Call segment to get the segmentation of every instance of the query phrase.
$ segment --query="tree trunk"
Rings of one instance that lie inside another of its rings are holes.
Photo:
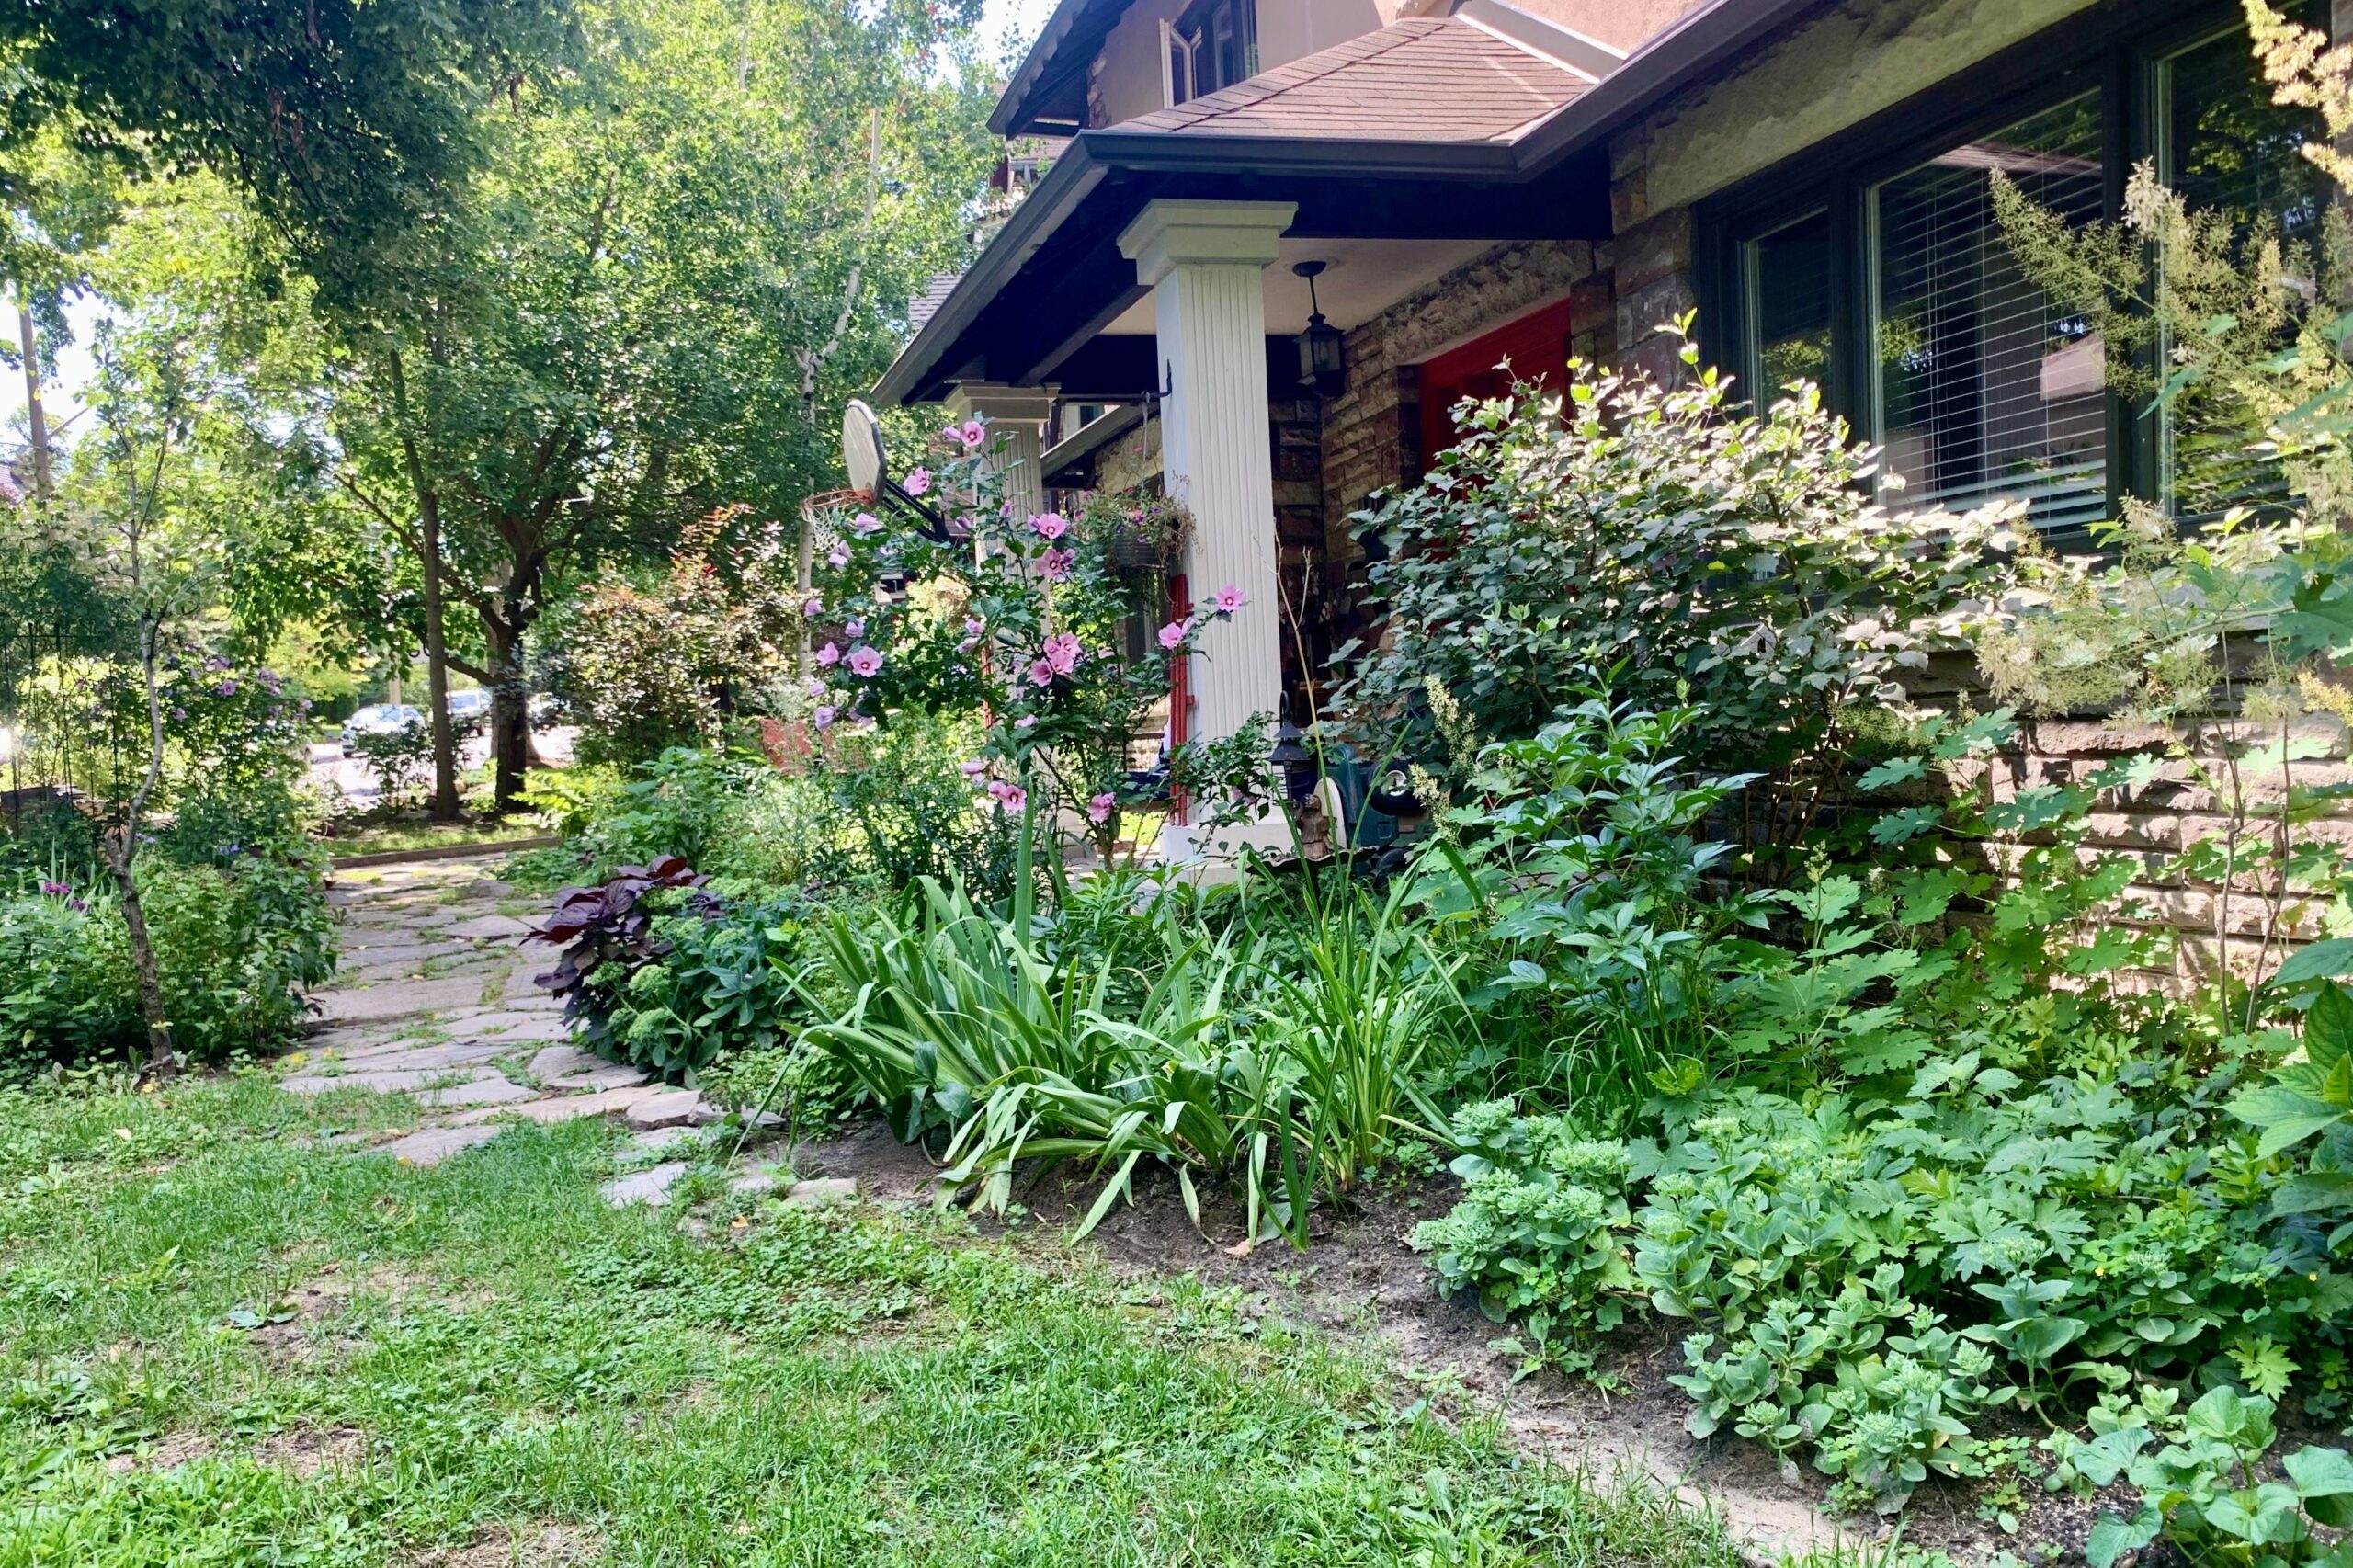
[[[494,778],[494,802],[500,812],[511,810],[519,801],[529,759],[529,731],[524,652],[525,634],[520,607],[510,600],[508,619],[483,615],[491,673],[494,676],[488,728]]]
[[[161,775],[164,745],[160,697],[156,677],[156,644],[161,630],[153,619],[143,617],[140,630],[142,667],[149,712],[150,753],[146,777],[129,802],[119,834],[103,844],[121,904],[137,982],[141,1012],[148,1031],[148,1075],[160,1079],[173,1077],[177,1068],[176,1051],[160,981],[160,972],[135,878],[135,861],[142,811]]]
[[[440,532],[437,494],[427,487],[418,493],[419,541],[423,557],[422,567],[425,654],[427,667],[428,721],[431,728],[434,775],[429,813],[431,820],[443,823],[456,822],[460,812],[457,781],[457,744],[449,707],[449,674],[446,659],[443,588],[438,569]]]
[[[40,381],[35,330],[28,298],[19,287],[17,313],[20,349],[23,359],[28,409],[28,435],[35,499],[45,504],[52,494],[50,441],[40,393]]]

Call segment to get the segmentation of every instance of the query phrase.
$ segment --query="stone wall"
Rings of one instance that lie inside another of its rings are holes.
[[[1419,477],[1426,454],[1419,451],[1421,414],[1414,366],[1533,308],[1570,294],[1594,278],[1593,249],[1582,242],[1538,242],[1500,244],[1439,278],[1347,335],[1347,388],[1322,408],[1322,485],[1330,560],[1345,563],[1358,553],[1347,535],[1346,517],[1374,491]],[[1602,297],[1588,290],[1584,297],[1599,317]],[[1584,332],[1585,312],[1578,311],[1576,331]]]

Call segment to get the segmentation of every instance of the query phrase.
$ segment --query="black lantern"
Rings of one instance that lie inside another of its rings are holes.
[[[1327,263],[1318,260],[1294,263],[1293,273],[1308,281],[1311,296],[1311,314],[1307,327],[1297,338],[1301,385],[1324,396],[1335,396],[1345,389],[1344,334],[1329,324],[1321,312],[1313,281],[1326,267]]]
[[[1268,761],[1283,774],[1287,796],[1294,801],[1304,801],[1313,792],[1317,773],[1313,756],[1305,744],[1302,731],[1286,720],[1278,728]]]

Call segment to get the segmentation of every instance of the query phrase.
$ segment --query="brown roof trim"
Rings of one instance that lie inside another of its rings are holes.
[[[993,133],[1005,137],[1027,134],[1037,129],[1036,100],[1086,68],[1094,54],[1133,0],[1063,0],[1047,21],[991,114],[988,125]],[[1060,57],[1074,46],[1086,53],[1074,66]]]

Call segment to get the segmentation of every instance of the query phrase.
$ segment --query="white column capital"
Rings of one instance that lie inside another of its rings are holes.
[[[1118,243],[1123,255],[1136,263],[1140,285],[1154,287],[1177,266],[1198,264],[1244,265],[1262,268],[1277,259],[1279,240],[1297,216],[1296,203],[1174,199],[1153,200],[1121,234]]]
[[[1040,422],[1048,418],[1057,396],[1057,389],[1051,386],[1030,387],[984,381],[955,382],[943,401],[947,408],[959,419],[978,417],[992,422]]]

